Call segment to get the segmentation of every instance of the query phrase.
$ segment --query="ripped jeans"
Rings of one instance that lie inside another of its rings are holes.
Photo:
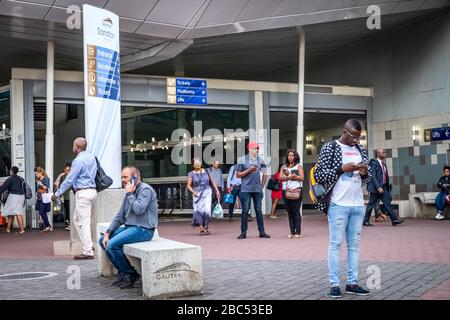
[[[365,213],[364,206],[356,206],[354,207],[331,204],[328,211],[329,238],[328,261],[330,287],[339,286],[340,282],[339,262],[341,245],[345,237],[347,244],[347,284],[357,284],[358,280],[359,252],[360,236]]]

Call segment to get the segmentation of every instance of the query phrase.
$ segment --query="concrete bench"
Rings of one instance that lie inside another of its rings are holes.
[[[435,200],[439,192],[422,192],[420,193],[409,193],[409,205],[411,213],[412,213],[412,217],[417,218],[435,218],[436,215]],[[444,214],[448,217],[449,210],[448,205]]]
[[[155,237],[150,241],[124,245],[124,252],[131,263],[142,277],[143,297],[150,299],[156,299],[189,296],[202,294],[203,286],[202,263],[202,256],[201,247],[194,245],[171,240],[160,237],[155,229]],[[98,271],[100,276],[112,276],[117,272],[113,267],[108,258],[103,250],[99,250],[98,255]],[[109,223],[99,223],[97,226],[97,240],[107,229]]]

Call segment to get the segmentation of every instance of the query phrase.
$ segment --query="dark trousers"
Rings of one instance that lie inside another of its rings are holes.
[[[436,208],[438,213],[443,213],[445,209],[446,205],[446,198],[447,194],[444,192],[439,192],[435,200],[435,202]]]
[[[253,203],[256,214],[256,218],[259,232],[261,234],[265,234],[264,227],[264,223],[261,209],[263,194],[262,192],[240,192],[240,198],[242,206],[241,227],[241,233],[244,234],[248,231],[248,213],[250,209],[251,201],[253,198]]]
[[[44,222],[44,227],[49,227],[50,225],[47,214],[50,210],[50,203],[46,204],[45,204],[41,201],[37,201],[37,209]]]
[[[384,206],[385,210],[389,216],[392,222],[396,220],[397,220],[397,218],[392,207],[391,203],[392,199],[388,189],[386,186],[383,186],[383,190],[384,190],[383,194],[377,193],[379,192],[374,193],[370,193],[368,206],[367,206],[365,215],[364,219],[364,223],[368,223],[370,220],[372,209],[379,203],[380,199]]]
[[[286,198],[285,195],[285,191],[283,191],[283,198],[286,209],[288,213],[288,217],[290,230],[291,234],[296,234],[300,235],[301,233],[301,219],[300,210],[302,202],[302,198],[301,198],[297,200],[291,200]]]
[[[65,221],[69,221],[69,225],[70,223],[70,200],[64,200],[63,207],[64,205],[64,219]]]
[[[233,186],[231,192],[231,193],[233,196],[233,203],[230,203],[229,206],[229,212],[228,216],[231,218],[233,217],[234,209],[237,198],[238,196],[240,199],[240,186]]]
[[[217,205],[219,201],[213,188],[210,189],[212,189],[211,204],[211,215],[214,210],[215,206]],[[222,200],[223,195],[222,188],[220,187],[218,187],[220,194]]]

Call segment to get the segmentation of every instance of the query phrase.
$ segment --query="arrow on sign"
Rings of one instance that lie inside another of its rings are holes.
[[[449,130],[445,130],[447,131],[445,133],[447,137],[450,137],[450,133]]]
[[[201,83],[203,87],[204,85],[205,87],[205,82],[204,81]]]
[[[206,100],[203,98],[202,101],[204,104]]]

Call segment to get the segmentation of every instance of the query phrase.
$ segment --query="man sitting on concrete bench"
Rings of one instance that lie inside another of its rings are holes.
[[[436,210],[437,210],[437,214],[435,218],[439,220],[443,220],[444,218],[444,212],[447,200],[446,198],[447,198],[450,193],[450,166],[444,166],[443,170],[444,172],[444,176],[442,176],[439,180],[437,185],[440,190],[435,200]]]
[[[126,257],[123,251],[123,245],[139,242],[150,241],[153,237],[155,228],[157,227],[157,200],[156,193],[151,186],[142,182],[139,170],[135,167],[131,166],[126,166],[122,172],[122,183],[127,192],[122,204],[121,208],[103,236],[99,240],[100,247],[103,249],[113,265],[118,271],[118,279],[112,283],[122,289],[131,288],[140,276]],[[124,224],[126,227],[119,227]]]

